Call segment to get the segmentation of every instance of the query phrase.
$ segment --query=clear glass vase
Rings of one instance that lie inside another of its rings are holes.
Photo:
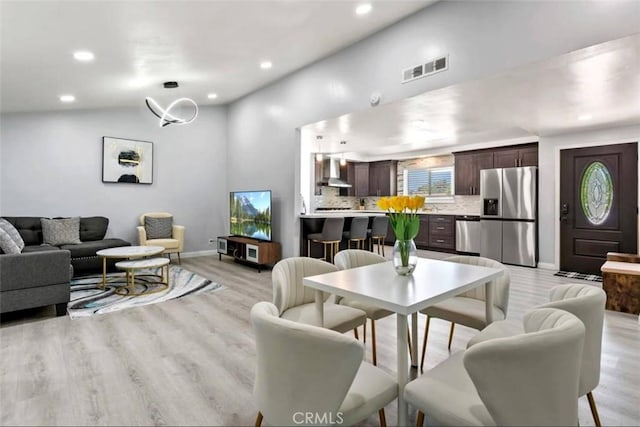
[[[396,240],[393,249],[393,264],[397,274],[402,275],[410,275],[414,270],[417,264],[417,249],[414,240]]]

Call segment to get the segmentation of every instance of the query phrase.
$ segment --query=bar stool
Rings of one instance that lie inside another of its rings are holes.
[[[347,239],[347,249],[351,249],[350,245],[352,241],[356,242],[356,249],[364,249],[365,242],[368,236],[368,227],[369,217],[354,217],[351,222],[350,230],[343,232],[343,239]]]
[[[372,224],[372,228],[368,230],[367,235],[369,239],[369,247],[370,251],[373,251],[373,243],[377,244],[377,251],[379,255],[381,251],[380,249],[382,246],[382,256],[384,256],[384,241],[386,238],[389,221],[388,216],[378,216],[374,217]]]
[[[344,224],[344,217],[331,217],[325,219],[321,233],[312,233],[306,236],[308,245],[307,256],[311,258],[311,242],[323,243],[324,248],[324,260],[329,262],[333,262],[333,258],[339,247],[341,241]],[[327,258],[327,248],[328,244],[330,249],[330,261]]]

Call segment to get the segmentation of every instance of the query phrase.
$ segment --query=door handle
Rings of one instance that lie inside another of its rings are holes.
[[[560,220],[562,221],[566,221],[568,220],[569,210],[569,205],[566,203],[562,203],[560,211]]]

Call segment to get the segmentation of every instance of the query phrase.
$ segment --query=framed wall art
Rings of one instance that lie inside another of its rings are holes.
[[[103,158],[102,181],[106,183],[123,183],[152,184],[153,180],[153,142],[124,139],[104,136],[103,139]]]

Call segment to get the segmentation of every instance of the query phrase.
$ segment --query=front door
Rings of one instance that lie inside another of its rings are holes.
[[[600,274],[600,267],[605,262],[607,252],[617,252],[636,253],[638,236],[637,232],[638,160],[636,143],[561,150],[560,169],[560,270],[585,273]]]

